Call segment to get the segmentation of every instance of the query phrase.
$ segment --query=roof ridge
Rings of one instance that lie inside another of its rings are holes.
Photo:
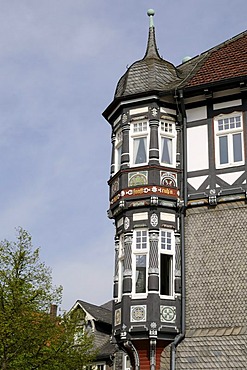
[[[101,306],[102,305],[98,305],[85,301],[81,300],[77,300],[77,302],[81,303],[79,304],[84,304],[95,307],[96,308],[97,308],[108,311],[109,312],[111,312],[111,310]]]

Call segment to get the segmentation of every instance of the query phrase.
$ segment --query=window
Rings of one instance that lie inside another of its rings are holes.
[[[122,131],[120,130],[116,133],[115,150],[115,172],[119,171],[121,164],[122,145],[123,139]]]
[[[175,138],[176,136],[175,123],[166,121],[161,121],[160,126],[160,162],[165,165],[175,166],[176,153]]]
[[[244,163],[243,140],[243,132],[242,115],[239,113],[235,113],[230,115],[225,116],[221,115],[215,119],[215,125],[216,147],[216,167],[219,168],[240,165]]]
[[[97,370],[105,370],[105,364],[97,364],[96,369]]]
[[[160,233],[160,294],[164,296],[173,296],[174,292],[174,264],[175,258],[174,260],[175,246],[175,239],[173,230],[161,230]]]
[[[147,291],[147,269],[148,255],[147,257],[148,251],[148,230],[137,230],[134,232],[133,255],[133,294],[140,294],[145,295]]]
[[[132,143],[131,152],[133,166],[134,165],[146,164],[148,161],[148,143],[147,139],[148,135],[148,126],[146,121],[143,122],[137,122],[132,124],[131,127],[131,133]]]

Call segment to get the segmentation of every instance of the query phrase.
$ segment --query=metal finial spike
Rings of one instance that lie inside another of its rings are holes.
[[[149,27],[151,28],[155,26],[154,25],[153,17],[155,14],[154,10],[153,9],[149,9],[147,12],[147,14],[150,18],[150,23]]]

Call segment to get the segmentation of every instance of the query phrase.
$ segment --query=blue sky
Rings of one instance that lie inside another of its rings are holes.
[[[148,25],[147,9],[154,8],[156,13],[154,18],[157,42],[161,56],[178,66],[185,55],[194,56],[247,29],[246,13],[247,9],[247,0],[107,0],[0,0],[0,129],[0,239],[15,239],[15,227],[21,226],[32,234],[34,245],[41,247],[41,258],[53,269],[54,284],[62,284],[64,288],[62,309],[69,309],[79,298],[99,305],[112,298],[112,284],[114,253],[114,227],[106,215],[108,207],[108,190],[107,181],[109,177],[111,142],[110,137],[110,127],[100,114],[112,100],[117,82],[130,64],[144,56],[147,41]]]

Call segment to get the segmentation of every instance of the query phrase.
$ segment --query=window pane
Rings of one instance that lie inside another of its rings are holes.
[[[233,154],[234,162],[242,161],[242,146],[241,133],[238,133],[233,135]]]
[[[162,145],[162,149],[161,147],[162,153],[161,158],[161,162],[169,164],[173,163],[172,162],[172,139],[171,139],[164,137],[161,139]]]
[[[160,294],[163,295],[172,295],[172,256],[164,254],[161,254],[160,257]]]
[[[135,286],[136,290],[136,293],[145,293],[146,291],[146,255],[137,255],[136,258],[136,282]]]
[[[143,231],[137,231],[136,234],[136,248],[139,249],[143,249],[147,248],[147,231],[145,230],[141,230]]]
[[[165,231],[161,231],[161,249],[167,250],[171,251],[172,247],[172,236],[171,232]]]
[[[135,139],[134,140],[134,163],[136,164],[143,163],[147,162],[147,147],[146,149],[147,143],[147,139],[145,138],[137,138]]]
[[[228,137],[226,136],[222,136],[220,137],[219,138],[220,159],[220,164],[225,164],[229,162],[228,157]]]
[[[116,168],[117,166],[116,170],[119,170],[121,165],[121,159],[122,149],[122,145],[118,147],[117,150],[116,155],[117,153],[116,164]]]

